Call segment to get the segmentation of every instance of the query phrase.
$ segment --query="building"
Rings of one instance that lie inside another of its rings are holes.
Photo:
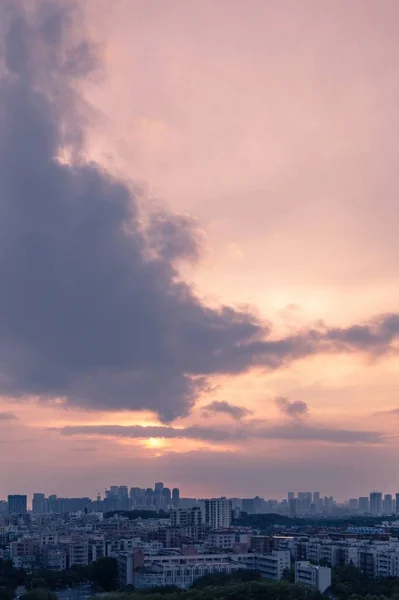
[[[46,512],[45,501],[45,494],[43,493],[35,493],[33,494],[32,507],[32,512],[35,514],[43,514]]]
[[[8,495],[8,510],[9,514],[27,514],[27,495]]]
[[[172,491],[172,504],[174,508],[179,508],[180,502],[180,492],[178,488],[174,488]]]
[[[250,551],[262,554],[266,554],[271,553],[274,548],[274,541],[272,536],[264,536],[258,535],[260,536],[251,536],[250,541]]]
[[[378,515],[382,514],[382,493],[375,491],[370,493],[370,511],[371,515]]]
[[[392,515],[393,513],[393,499],[391,494],[386,494],[384,495],[383,504],[383,513],[386,515]]]
[[[399,514],[399,493],[396,493],[395,496],[395,510],[396,514]]]
[[[74,542],[68,545],[68,561],[69,567],[78,566],[87,566],[89,563],[89,547],[87,541],[83,541],[79,542]]]
[[[258,555],[249,553],[239,554],[224,553],[210,554],[201,554],[185,555],[172,553],[167,555],[149,555],[142,552],[135,552],[131,553],[121,553],[117,555],[120,583],[121,587],[131,584],[138,586],[137,577],[146,573],[157,576],[140,579],[140,585],[144,586],[153,587],[159,585],[169,585],[169,583],[163,583],[163,581],[170,581],[171,573],[166,572],[176,567],[191,569],[198,568],[198,572],[194,571],[188,575],[187,581],[212,573],[223,568],[226,563],[231,564],[231,570],[246,569],[256,569],[256,561]],[[165,578],[159,576],[165,572]],[[176,581],[175,585],[183,586]],[[209,569],[206,573],[204,569]],[[177,577],[176,573],[173,577]]]
[[[369,497],[359,497],[359,512],[363,514],[368,514],[370,510],[369,503]]]
[[[191,527],[200,526],[203,521],[203,513],[199,507],[186,508],[188,509],[176,508],[172,509],[170,513],[171,525],[173,527]]]
[[[235,532],[227,531],[214,531],[209,534],[207,541],[207,546],[213,549],[220,549],[229,550],[233,549],[236,542],[236,536]]]
[[[348,505],[350,512],[358,512],[359,508],[359,502],[358,498],[353,498],[349,499]]]
[[[184,589],[188,588],[193,584],[195,580],[207,575],[217,573],[222,573],[229,574],[242,568],[239,564],[230,561],[214,563],[213,562],[194,565],[182,564],[173,564],[169,565],[153,564],[151,568],[142,567],[136,571],[134,579],[135,588],[149,588],[171,586],[176,586]]]
[[[231,501],[224,497],[220,498],[214,499],[206,499],[204,502],[204,523],[214,530],[222,529],[226,529],[230,528],[232,508]]]
[[[274,580],[282,580],[285,571],[290,569],[291,563],[291,556],[289,550],[274,550],[271,554],[265,555],[258,555],[256,558],[256,570],[260,571],[263,577]]]
[[[295,583],[307,585],[312,587],[323,594],[331,585],[331,569],[328,567],[322,567],[310,564],[308,561],[299,561],[295,563]]]

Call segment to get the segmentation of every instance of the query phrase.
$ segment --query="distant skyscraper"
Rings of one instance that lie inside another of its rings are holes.
[[[128,487],[126,486],[119,486],[118,493],[118,497],[121,499],[127,499],[128,497]]]
[[[243,498],[242,503],[242,509],[244,513],[250,514],[254,514],[255,512],[255,499],[253,498]]]
[[[8,495],[8,510],[9,514],[27,514],[27,495]]]
[[[371,515],[378,515],[382,513],[382,493],[375,491],[370,493],[370,511]]]
[[[174,488],[172,491],[172,503],[174,508],[178,508],[180,504],[180,492],[178,488]]]
[[[298,495],[298,508],[299,512],[303,513],[307,513],[310,512],[312,500],[312,493],[310,492],[299,492]]]
[[[167,510],[170,507],[171,503],[171,492],[170,488],[166,488],[166,486],[162,491],[162,508]]]
[[[288,502],[289,506],[289,513],[290,517],[296,517],[298,513],[298,498],[292,497],[291,497]]]
[[[392,515],[393,513],[393,499],[391,494],[387,494],[384,496],[383,505],[383,513],[386,515]]]
[[[43,493],[35,493],[33,494],[32,507],[32,512],[36,514],[42,514],[47,511],[45,511],[45,494]]]
[[[363,513],[364,514],[368,514],[370,511],[369,501],[369,497],[359,497],[359,512]]]
[[[162,493],[164,486],[165,485],[161,482],[156,482],[154,488],[155,493],[160,494]]]
[[[288,492],[288,496],[287,494],[288,501],[293,498],[295,498],[295,493],[293,492]]]
[[[396,514],[399,514],[399,493],[396,493],[395,498],[395,510]]]
[[[353,514],[353,512],[357,512],[359,508],[359,502],[358,498],[354,498],[350,499],[348,505],[349,509]]]

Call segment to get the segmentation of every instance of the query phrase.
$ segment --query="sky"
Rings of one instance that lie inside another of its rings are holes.
[[[182,496],[245,496],[284,497],[288,491],[313,490],[342,499],[366,494],[373,489],[394,493],[399,490],[397,466],[399,410],[399,305],[398,263],[399,51],[396,28],[399,6],[396,0],[302,0],[179,0],[81,0],[0,0],[0,499],[10,493],[54,492],[61,496],[94,495],[111,485],[151,486],[155,480],[181,489]]]

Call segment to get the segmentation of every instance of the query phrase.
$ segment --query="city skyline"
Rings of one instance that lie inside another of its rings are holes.
[[[2,0],[0,8],[0,444],[0,495],[52,489],[60,496],[94,496],[111,481],[172,481],[190,497],[265,495],[282,498],[287,489],[321,489],[340,498],[367,496],[370,489],[399,490],[397,422],[399,418],[398,344],[399,328],[397,160],[399,149],[397,43],[398,1],[332,1],[327,12],[317,0],[276,2],[228,0],[80,1]]]

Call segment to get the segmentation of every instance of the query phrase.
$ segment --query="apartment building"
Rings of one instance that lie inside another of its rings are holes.
[[[311,564],[307,561],[297,561],[295,564],[295,583],[310,586],[322,593],[331,586],[331,569],[328,567],[323,567]]]
[[[193,565],[187,564],[165,565],[154,563],[150,569],[142,568],[136,572],[134,581],[137,588],[149,588],[173,585],[185,589],[191,586],[195,580],[209,574],[220,573],[230,574],[235,571],[240,570],[243,566],[230,561],[224,562],[206,562]]]
[[[281,580],[285,571],[289,569],[291,564],[291,553],[287,550],[279,550],[281,551],[274,550],[271,554],[263,555],[256,555],[255,569],[261,572],[262,576],[268,579]]]
[[[206,499],[203,504],[204,521],[212,530],[229,529],[231,521],[232,505],[230,500],[224,497],[220,498]]]

